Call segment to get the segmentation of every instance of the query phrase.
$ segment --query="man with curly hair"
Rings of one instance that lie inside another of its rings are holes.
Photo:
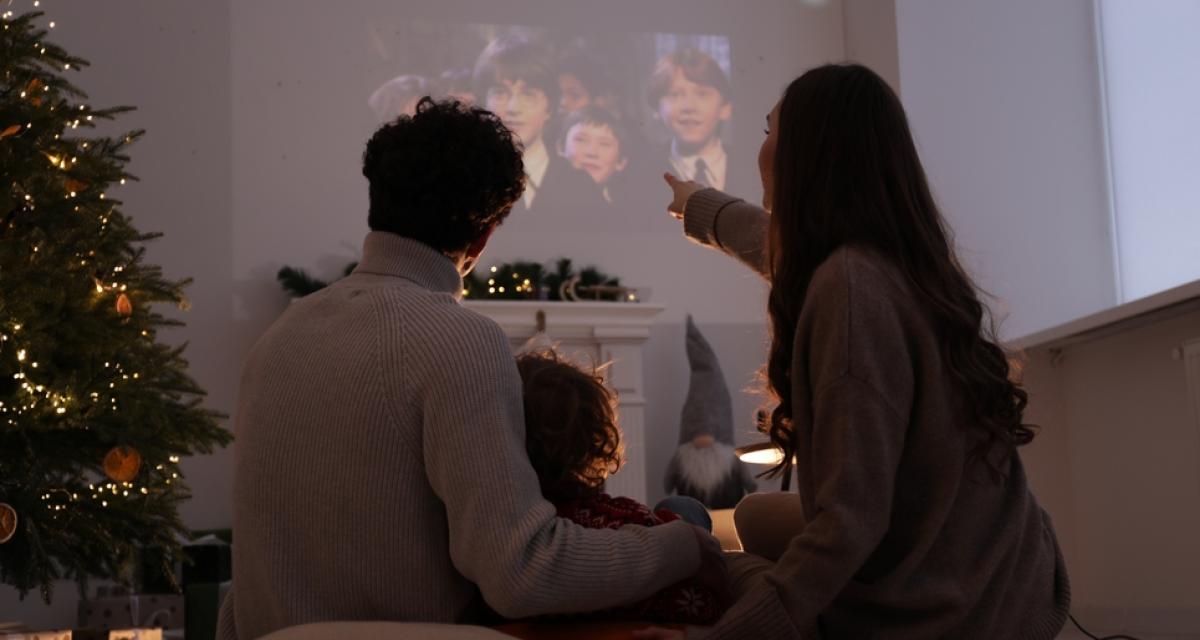
[[[721,590],[726,576],[715,540],[682,520],[651,528],[588,529],[561,518],[540,493],[538,479],[526,454],[521,380],[505,334],[494,322],[459,305],[463,279],[524,190],[525,170],[511,133],[490,111],[424,98],[411,117],[403,116],[379,129],[367,144],[362,167],[369,184],[369,228],[361,262],[350,276],[291,305],[255,344],[244,367],[237,409],[234,482],[235,584],[222,609],[221,638],[254,638],[294,624],[341,620],[476,622],[488,607],[508,618],[608,608],[639,600],[692,574]]]

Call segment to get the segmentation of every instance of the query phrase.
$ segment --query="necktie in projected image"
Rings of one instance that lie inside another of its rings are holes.
[[[521,201],[522,201],[525,210],[530,209],[539,189],[539,185],[533,181],[532,177],[531,177],[526,174],[526,187]]]
[[[712,182],[709,177],[709,170],[706,163],[702,158],[698,158],[695,163],[695,168],[693,180],[706,187],[712,187]]]

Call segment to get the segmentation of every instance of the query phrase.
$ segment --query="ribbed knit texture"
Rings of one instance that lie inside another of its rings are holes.
[[[878,637],[897,640],[937,638],[1037,640],[1053,639],[1064,624],[1070,601],[1069,581],[1050,521],[1030,492],[1019,454],[1004,461],[1005,481],[995,482],[981,461],[968,459],[981,434],[944,361],[938,331],[901,272],[883,256],[866,247],[847,246],[836,251],[814,272],[796,329],[791,391],[798,445],[797,483],[807,522],[772,569],[751,582],[738,601],[714,627],[690,631],[689,639],[859,638]],[[714,245],[764,273],[767,212],[711,189],[691,196],[685,211],[685,230],[693,240]]]
[[[525,454],[521,383],[506,335],[494,322],[459,305],[461,281],[451,260],[419,242],[374,231],[366,239],[363,259],[352,275],[293,304],[255,345],[244,367],[235,422],[234,529],[236,542],[232,607],[224,607],[222,637],[254,638],[287,626],[318,621],[351,620],[470,622],[479,608],[479,594],[498,613],[508,618],[609,608],[632,603],[695,573],[699,566],[698,540],[687,523],[608,530],[589,529],[555,517],[555,508],[541,497],[538,480]]]

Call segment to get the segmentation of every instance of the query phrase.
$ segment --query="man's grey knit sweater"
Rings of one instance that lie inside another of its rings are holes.
[[[328,620],[471,622],[482,600],[503,616],[516,617],[612,607],[634,602],[697,572],[700,564],[697,537],[683,521],[653,528],[587,529],[555,517],[555,508],[541,497],[537,478],[526,456],[520,379],[505,335],[495,323],[459,305],[462,281],[452,261],[420,242],[374,231],[366,239],[363,259],[352,275],[292,305],[255,345],[245,365],[236,415],[234,502],[234,587],[222,617],[222,637],[254,638],[286,626]]]

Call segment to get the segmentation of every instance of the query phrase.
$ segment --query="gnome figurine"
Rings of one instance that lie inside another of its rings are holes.
[[[665,478],[665,491],[693,497],[712,509],[733,508],[744,495],[756,489],[756,484],[748,467],[738,459],[734,450],[732,399],[715,353],[688,315],[686,349],[691,371],[688,393],[682,410],[679,446],[668,467]]]

